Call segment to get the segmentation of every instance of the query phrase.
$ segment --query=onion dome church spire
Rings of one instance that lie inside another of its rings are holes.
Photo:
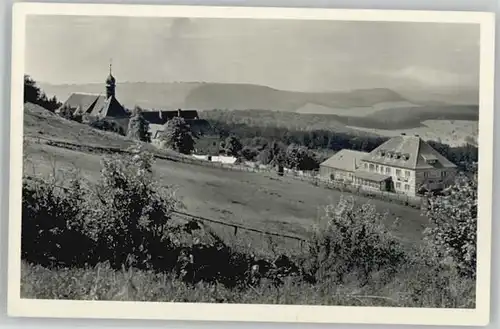
[[[109,70],[109,74],[106,80],[106,98],[115,97],[116,80],[112,74],[112,64],[110,60]]]

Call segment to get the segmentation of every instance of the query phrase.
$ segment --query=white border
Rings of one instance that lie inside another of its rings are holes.
[[[412,324],[435,325],[485,325],[489,324],[490,301],[491,233],[493,169],[493,125],[495,18],[494,13],[380,10],[281,8],[145,5],[27,3],[16,3],[13,8],[11,113],[9,231],[8,298],[8,315],[27,317],[141,319],[270,322],[333,323]],[[480,75],[479,164],[478,259],[476,301],[476,309],[433,309],[376,307],[314,306],[248,305],[232,304],[135,302],[32,300],[20,298],[21,195],[22,169],[23,93],[25,21],[27,15],[81,15],[104,16],[242,18],[269,19],[336,20],[363,21],[428,22],[467,23],[479,24],[481,29],[480,46]]]

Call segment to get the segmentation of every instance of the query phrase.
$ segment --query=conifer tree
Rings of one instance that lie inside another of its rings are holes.
[[[146,142],[150,142],[149,125],[148,121],[144,117],[141,107],[136,106],[133,111],[133,113],[129,121],[127,133],[127,137]]]

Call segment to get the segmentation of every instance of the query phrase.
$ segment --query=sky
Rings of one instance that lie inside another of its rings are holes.
[[[371,88],[421,88],[428,89],[451,88],[479,89],[479,26],[467,24],[394,22],[307,21],[246,19],[169,18],[66,16],[50,16],[41,15],[27,17],[25,69],[37,81],[54,84],[77,83],[102,83],[108,74],[110,58],[113,64],[113,74],[119,82],[162,82],[185,81],[258,84],[284,90],[305,91],[323,91]]]

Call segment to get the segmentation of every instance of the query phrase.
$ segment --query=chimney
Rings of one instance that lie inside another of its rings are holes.
[[[178,117],[181,117],[181,109],[179,109],[177,111],[178,113]]]

